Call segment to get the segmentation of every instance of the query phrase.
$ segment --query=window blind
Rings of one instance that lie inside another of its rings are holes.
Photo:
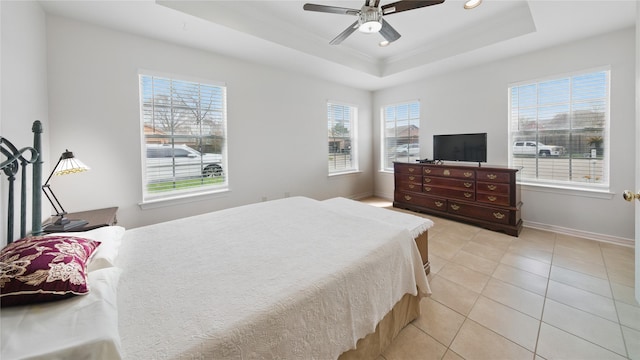
[[[547,80],[531,82],[509,87],[510,141],[510,165],[522,167],[520,175],[522,181],[569,185],[587,187],[608,187],[609,139],[608,135],[609,119],[609,70],[599,71],[565,76]]]
[[[358,170],[357,155],[355,136],[356,118],[357,108],[353,106],[334,103],[327,103],[328,135],[328,155],[329,159],[328,166],[328,170],[329,174],[334,174],[357,171]]]
[[[174,196],[179,193],[225,188],[227,186],[226,173],[226,88],[222,86],[149,75],[140,74],[141,121],[144,133],[143,144],[143,183],[145,199]]]
[[[383,111],[382,132],[383,136],[382,161],[382,170],[393,171],[393,161],[413,162],[420,157],[419,137],[420,121],[420,104],[418,100],[413,102],[384,106]]]

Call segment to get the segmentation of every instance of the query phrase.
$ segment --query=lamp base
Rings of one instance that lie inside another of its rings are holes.
[[[70,220],[63,224],[59,224],[53,223],[45,226],[43,229],[44,232],[64,232],[72,230],[83,226],[89,223],[88,221],[82,220]]]

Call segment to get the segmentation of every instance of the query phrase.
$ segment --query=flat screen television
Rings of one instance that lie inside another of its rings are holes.
[[[487,133],[474,133],[472,134],[460,134],[434,135],[433,140],[434,160],[445,161],[483,162],[487,161]]]

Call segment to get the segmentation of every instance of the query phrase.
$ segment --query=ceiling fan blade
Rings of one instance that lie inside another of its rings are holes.
[[[379,6],[380,0],[365,0],[365,5],[371,7],[375,7],[377,8]]]
[[[339,44],[354,32],[358,27],[358,21],[355,21],[352,25],[347,28],[341,33],[332,40],[330,42],[331,45],[337,45]]]
[[[304,10],[309,11],[314,11],[318,12],[331,13],[349,15],[358,15],[361,10],[339,7],[321,5],[306,3],[303,7]]]
[[[390,43],[400,38],[401,36],[390,24],[383,19],[382,20],[382,27],[379,33]]]
[[[411,10],[443,3],[446,0],[402,0],[394,3],[388,4],[381,7],[383,15],[388,15],[404,11]]]

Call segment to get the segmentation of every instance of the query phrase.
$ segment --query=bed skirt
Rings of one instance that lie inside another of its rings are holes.
[[[389,313],[386,314],[376,327],[375,332],[369,334],[365,337],[358,340],[356,348],[345,352],[339,356],[338,360],[354,360],[375,359],[379,357],[382,353],[391,343],[404,327],[420,315],[420,301],[421,297],[409,294],[405,294],[396,304]]]

